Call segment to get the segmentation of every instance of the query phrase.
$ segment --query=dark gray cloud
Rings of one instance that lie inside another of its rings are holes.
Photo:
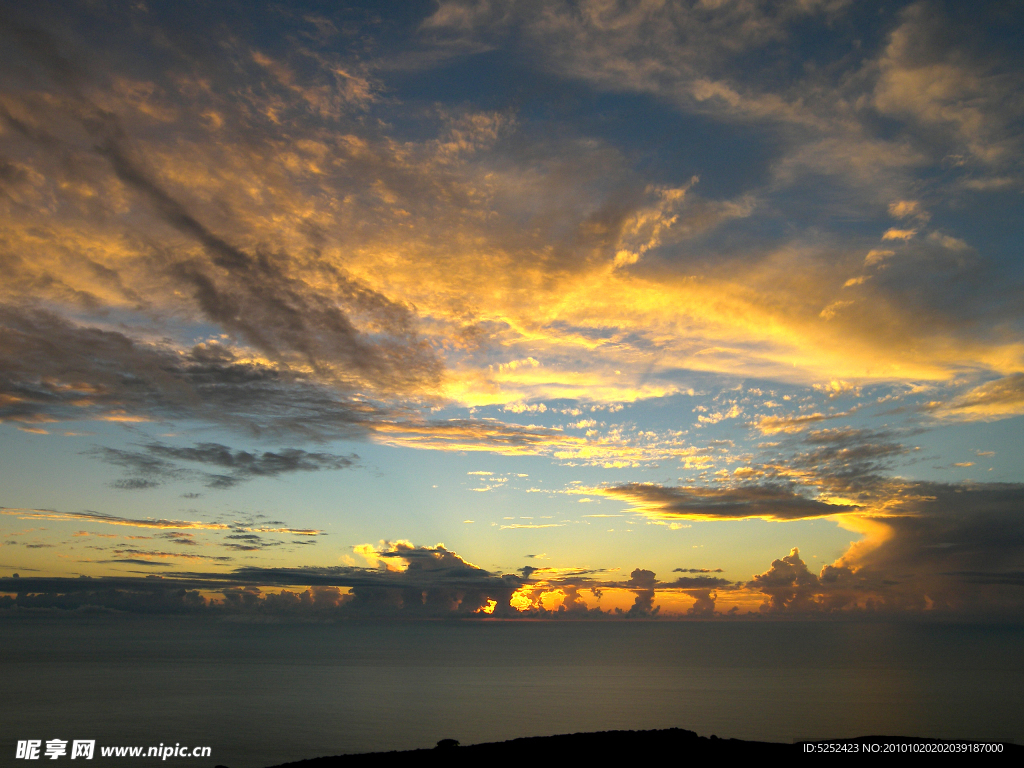
[[[229,562],[234,559],[228,556],[208,555],[204,555],[193,552],[170,552],[159,550],[147,550],[135,548],[115,547],[108,550],[117,555],[150,558],[178,560],[184,559],[191,560],[201,560],[213,562]]]
[[[199,542],[196,541],[193,534],[177,531],[170,531],[156,534],[156,538],[166,539],[175,544],[186,546],[199,546]]]
[[[0,592],[11,596],[0,596],[0,608],[12,608],[42,610],[111,610],[138,613],[183,613],[209,609],[209,601],[198,592],[208,586],[201,581],[173,580],[161,577],[149,576],[145,577],[110,577],[102,579],[80,578],[46,578],[28,577],[0,579]],[[122,559],[120,563],[147,566],[162,566],[166,564],[142,560]]]
[[[156,480],[135,477],[118,480],[111,483],[112,487],[124,490],[144,490],[159,487],[162,483]]]
[[[801,440],[805,443],[823,452],[812,457],[819,460],[832,460],[836,459],[851,460],[873,459],[880,456],[885,457],[900,454],[906,450],[904,446],[894,441],[895,432],[841,427],[808,432]]]
[[[850,610],[909,611],[940,610],[965,614],[1005,615],[1024,606],[1024,596],[1016,575],[1024,569],[1024,533],[1019,523],[1024,504],[1024,485],[1011,483],[947,483],[894,479],[882,470],[911,453],[892,433],[849,429],[830,429],[811,433],[796,444],[811,448],[765,469],[765,476],[789,477],[798,475],[808,488],[849,495],[857,505],[833,505],[804,498],[790,486],[770,484],[732,488],[683,488],[636,484],[601,489],[609,496],[626,499],[639,511],[658,518],[689,516],[699,519],[739,519],[749,517],[790,520],[833,514],[842,515],[848,525],[864,534],[836,563],[824,567],[819,574],[811,573],[795,549],[745,585],[765,595],[765,610],[776,612],[826,612]],[[696,597],[691,590],[732,588],[725,579],[683,576],[676,582],[658,583],[659,588],[677,587]],[[685,574],[702,569],[676,569]]]
[[[288,448],[277,451],[253,452],[232,449],[219,443],[200,443],[190,447],[172,446],[157,442],[140,445],[143,450],[139,451],[101,447],[93,448],[92,453],[107,462],[121,467],[130,473],[130,477],[115,483],[116,487],[131,490],[155,487],[165,480],[194,476],[200,478],[208,488],[225,489],[258,477],[275,477],[286,473],[344,469],[353,466],[359,458],[353,454],[346,456]],[[227,472],[218,474],[182,468],[177,462],[186,462],[223,469]]]
[[[220,542],[220,546],[236,551],[251,552],[259,551],[264,549],[282,546],[284,542],[278,539],[269,539],[264,536],[252,533],[233,533],[228,535]],[[315,540],[311,539],[307,543],[314,544]],[[245,530],[237,526],[236,530]]]
[[[358,457],[309,452],[291,448],[273,452],[261,452],[233,451],[228,447],[215,443],[201,443],[191,447],[176,447],[154,443],[144,446],[147,451],[158,456],[221,467],[239,476],[254,477],[274,476],[291,472],[349,468]]]
[[[97,419],[128,421],[190,418],[221,424],[258,436],[288,435],[317,440],[365,435],[368,422],[383,415],[374,405],[345,397],[335,388],[323,387],[285,369],[239,361],[233,352],[217,344],[199,344],[183,354],[171,346],[140,341],[122,332],[79,325],[45,310],[0,305],[0,420],[27,423]]]
[[[0,593],[19,593],[7,605],[65,606],[100,605],[127,610],[185,610],[167,595],[198,590],[222,593],[224,603],[189,603],[189,609],[325,616],[467,616],[489,605],[497,617],[555,618],[648,617],[659,615],[654,602],[659,591],[683,593],[695,600],[687,614],[697,618],[714,618],[717,595],[722,591],[746,590],[764,595],[763,612],[822,615],[873,612],[918,616],[934,610],[943,615],[1002,619],[1018,615],[1024,603],[1024,544],[1017,521],[1024,504],[1024,486],[1007,484],[967,485],[904,482],[899,489],[890,488],[883,514],[862,508],[853,519],[868,525],[868,537],[854,546],[841,560],[812,573],[796,548],[743,585],[703,573],[712,569],[676,569],[685,574],[672,581],[659,581],[655,572],[637,567],[626,581],[610,580],[606,571],[524,567],[519,575],[498,575],[477,567],[443,546],[419,547],[400,542],[376,553],[378,568],[360,568],[351,566],[283,568],[244,567],[223,573],[168,572],[164,581],[126,578],[86,579],[21,578],[0,580]],[[183,554],[116,546],[104,562],[161,568]],[[635,600],[629,610],[610,613],[586,606],[581,590],[598,595],[607,588],[632,590]],[[261,536],[236,530],[227,536],[242,549],[265,547]],[[562,605],[556,612],[544,608],[540,595],[553,590],[562,592]],[[510,604],[516,591],[526,600],[526,609],[518,610]],[[160,536],[174,542],[184,533],[170,531]],[[230,557],[207,556],[196,559],[225,563]]]
[[[688,615],[701,618],[710,618],[715,616],[715,602],[717,598],[717,593],[709,589],[696,589],[690,590],[686,593],[695,598],[694,605],[687,610]]]
[[[106,564],[128,564],[155,567],[170,567],[173,563],[136,558],[113,558],[111,559],[99,560],[95,562]]]
[[[1024,572],[1024,538],[1019,521],[1024,505],[1024,484],[956,484],[891,480],[873,487],[863,506],[849,521],[867,534],[837,562],[823,567],[818,575],[811,573],[795,548],[790,554],[773,562],[767,571],[754,577],[746,586],[765,594],[765,611],[816,612],[851,610],[922,612],[937,610],[948,615],[1010,616],[1024,608],[1024,592],[1019,574]]]
[[[882,610],[919,610],[925,606],[920,598],[912,605],[899,598],[892,588],[895,583],[891,578],[883,578],[843,565],[825,565],[818,574],[812,573],[800,556],[798,548],[793,548],[789,554],[774,561],[764,573],[755,575],[744,587],[763,593],[765,600],[759,610],[764,613],[827,614],[852,611],[871,612]]]
[[[322,615],[345,616],[469,616],[483,608],[490,608],[492,617],[517,618],[599,618],[620,615],[588,607],[580,593],[584,588],[600,594],[602,586],[631,589],[636,596],[633,608],[621,614],[633,618],[656,617],[660,610],[653,605],[656,589],[662,586],[652,571],[635,569],[628,581],[614,582],[596,578],[608,574],[582,569],[553,571],[559,578],[531,579],[530,568],[522,576],[492,573],[471,564],[444,546],[418,547],[400,541],[377,554],[381,566],[372,569],[349,566],[284,568],[242,567],[223,573],[169,572],[160,577],[52,578],[0,578],[0,593],[17,594],[16,598],[0,598],[0,605],[31,607],[79,607],[90,604],[122,610],[171,611],[206,609],[223,612],[245,611],[285,615],[312,612]],[[181,554],[118,547],[114,552],[122,556],[101,561],[163,568]],[[551,612],[540,605],[540,593],[555,588],[563,593],[561,609]],[[514,592],[537,583],[536,592],[525,611],[510,605]],[[177,602],[185,593],[201,591],[221,593],[225,600],[219,604],[190,598],[186,606]],[[719,579],[696,580],[702,588]],[[206,557],[216,562],[231,558]]]
[[[630,483],[601,489],[604,495],[625,500],[644,513],[663,518],[724,519],[762,518],[776,520],[793,520],[819,517],[850,511],[849,507],[834,505],[808,498],[788,484],[742,486],[734,488],[664,486],[647,483]]]
[[[731,586],[732,582],[726,579],[706,576],[699,576],[695,577],[679,577],[674,581],[665,583],[668,586],[688,589],[703,588],[714,588]]]
[[[143,453],[100,446],[97,446],[87,452],[105,462],[120,467],[132,476],[114,482],[113,486],[123,490],[143,490],[161,486],[163,481],[182,476],[186,474],[174,464],[161,458]]]
[[[380,568],[362,568],[351,566],[284,568],[245,567],[235,570],[230,577],[234,583],[258,585],[350,587],[357,596],[360,589],[411,589],[423,592],[435,589],[460,591],[479,590],[504,592],[510,589],[508,596],[523,582],[516,576],[497,576],[467,562],[455,553],[439,545],[435,547],[419,547],[398,543],[393,551],[377,553],[384,561],[395,561],[395,569]],[[372,594],[366,593],[365,598],[372,601]]]
[[[710,573],[722,573],[723,569],[720,568],[716,569],[692,568],[677,568],[673,569],[673,573],[699,573],[703,574]]]
[[[347,394],[342,387],[321,384],[291,370],[239,359],[236,352],[216,342],[200,343],[183,352],[164,343],[142,342],[122,332],[79,325],[46,310],[0,305],[0,421],[46,426],[49,422],[97,419],[127,422],[190,419],[219,424],[254,437],[314,440],[363,438],[374,433],[385,441],[447,449],[465,445],[509,453],[535,452],[563,444],[567,437],[562,430],[507,424],[493,420],[424,420],[395,404],[387,408]],[[160,453],[158,447],[143,457],[103,450],[99,454],[113,462],[142,469],[149,463],[148,476],[125,480],[124,488],[141,488],[177,469],[167,459],[214,462],[226,461],[234,474],[210,481],[230,484],[231,478],[271,473],[275,467],[329,467],[328,454],[295,453],[225,458],[198,446],[189,454]],[[336,462],[355,461],[355,457],[339,457]]]
[[[102,149],[117,177],[140,193],[166,223],[202,244],[211,258],[209,263],[193,259],[172,259],[164,268],[191,292],[196,303],[206,317],[278,361],[306,363],[329,378],[348,383],[371,383],[380,389],[407,389],[437,382],[442,368],[430,347],[415,337],[410,311],[339,272],[334,277],[341,285],[340,296],[323,296],[287,273],[288,255],[267,252],[253,255],[233,246],[209,230],[140,168],[115,141],[111,140]],[[356,304],[359,312],[374,314],[379,330],[390,337],[383,344],[358,331],[338,304],[339,298]]]
[[[656,615],[660,610],[660,606],[654,607],[655,589],[657,582],[655,573],[649,570],[637,568],[632,571],[629,579],[625,585],[635,593],[634,604],[624,613],[628,616],[635,617],[648,617]],[[616,611],[622,613],[621,608]]]
[[[884,481],[895,462],[911,453],[912,449],[896,440],[899,436],[896,432],[848,428],[835,428],[809,432],[801,441],[809,450],[800,450],[781,463],[797,470],[811,471],[814,477],[831,489],[853,494]]]
[[[951,576],[972,584],[1024,587],[1024,570],[1020,571],[994,572],[959,572],[943,573],[942,576]]]
[[[1024,603],[1024,594],[1012,579],[1007,580],[1001,575],[1024,570],[1024,530],[1019,523],[1024,504],[1024,485],[1007,483],[949,483],[893,481],[888,488],[888,501],[882,513],[868,518],[888,532],[871,546],[856,548],[844,558],[844,564],[856,567],[859,577],[891,580],[889,591],[893,606],[930,605],[969,612],[999,609]]]

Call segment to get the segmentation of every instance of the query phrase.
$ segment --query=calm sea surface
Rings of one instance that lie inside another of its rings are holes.
[[[13,759],[17,739],[95,739],[98,745],[186,744],[212,746],[212,759],[168,759],[165,765],[256,767],[329,754],[429,747],[443,737],[470,743],[582,731],[683,727],[705,735],[776,741],[881,734],[1024,742],[1024,627],[896,623],[786,622],[350,622],[331,624],[267,624],[126,616],[122,617],[0,619],[0,765],[31,764]],[[154,761],[125,758],[108,763],[142,767]],[[65,758],[35,765],[78,765]]]

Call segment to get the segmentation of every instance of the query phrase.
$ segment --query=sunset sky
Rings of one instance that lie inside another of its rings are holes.
[[[244,610],[513,617],[606,615],[857,614],[868,611],[1018,617],[1024,605],[1024,67],[1020,56],[1024,5],[755,0],[333,3],[4,2],[0,17],[0,584],[8,605],[110,605],[143,610]]]

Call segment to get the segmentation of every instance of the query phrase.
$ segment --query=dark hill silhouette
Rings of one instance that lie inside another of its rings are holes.
[[[284,764],[272,768],[340,768],[344,766],[416,764],[418,758],[440,757],[440,751],[447,765],[480,765],[481,761],[538,760],[550,761],[563,760],[633,760],[644,754],[664,754],[681,757],[758,757],[805,754],[805,743],[789,744],[703,737],[684,729],[642,731],[614,731],[521,738],[508,741],[460,746],[455,739],[442,739],[436,748],[322,757]],[[887,745],[963,744],[967,742],[901,737],[867,736],[853,739],[831,740],[826,743],[837,745],[856,745],[845,749],[862,753],[867,749],[881,753]],[[1024,754],[1024,747],[1003,743],[1001,756]]]

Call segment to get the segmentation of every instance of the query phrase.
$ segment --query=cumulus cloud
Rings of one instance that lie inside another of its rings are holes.
[[[696,618],[715,618],[717,597],[725,591],[733,600],[762,599],[761,612],[824,615],[858,612],[923,613],[936,610],[944,615],[1006,617],[1019,613],[1021,576],[1024,571],[1024,544],[1016,519],[1024,493],[1018,484],[951,484],[889,481],[873,490],[873,504],[847,514],[843,524],[865,535],[840,560],[812,573],[796,548],[744,584],[709,575],[721,569],[676,569],[687,574],[663,583],[651,569],[635,568],[626,580],[615,580],[610,572],[577,568],[522,568],[521,575],[488,573],[440,544],[429,548],[402,541],[360,546],[371,566],[275,568],[245,567],[222,573],[169,572],[166,563],[180,558],[224,562],[226,557],[117,546],[105,562],[162,568],[164,580],[117,577],[98,579],[36,578],[0,579],[0,593],[18,593],[18,598],[4,598],[4,606],[71,607],[93,604],[128,610],[180,611],[182,590],[221,594],[220,602],[189,603],[189,610],[246,611],[301,615],[315,608],[323,616],[394,615],[545,618],[653,617],[663,615],[658,596],[681,593],[694,600],[684,614]],[[584,600],[584,592],[597,599],[609,590],[632,592],[633,604],[626,610],[604,611]],[[545,603],[554,596],[560,608]]]
[[[952,484],[921,482],[902,482],[877,493],[875,508],[845,518],[848,526],[865,534],[837,562],[823,566],[818,574],[812,573],[796,548],[746,583],[746,588],[764,596],[763,612],[826,613],[839,611],[938,612],[962,616],[1009,616],[1020,610],[1024,596],[1020,591],[1024,552],[1024,542],[1015,519],[1024,497],[1024,489],[1018,484]]]
[[[883,593],[894,606],[922,607],[932,605],[965,612],[1001,611],[1018,604],[1023,596],[1014,589],[1014,574],[1024,566],[1024,539],[1016,522],[1024,498],[1024,486],[1012,483],[949,483],[892,481],[876,514],[866,516],[862,526],[868,537],[848,551],[837,565],[852,567],[860,577],[889,581]]]
[[[634,604],[627,610],[626,615],[633,616],[652,616],[657,614],[661,606],[654,607],[655,587],[656,583],[655,572],[639,568],[633,570],[626,584],[635,594]]]
[[[665,591],[691,595],[696,605],[689,615],[708,616],[717,588],[732,588],[730,582],[716,577],[685,577],[669,583],[659,582],[654,572],[637,567],[626,580],[613,580],[611,572],[581,568],[523,568],[520,575],[491,573],[471,563],[443,545],[417,546],[405,540],[356,547],[371,563],[370,567],[341,566],[284,568],[242,567],[216,574],[162,570],[162,576],[83,578],[0,578],[0,594],[8,593],[17,597],[0,597],[0,607],[51,608],[105,607],[118,610],[155,612],[212,611],[337,618],[367,616],[514,618],[653,618],[662,614],[655,597]],[[219,562],[230,558],[125,547],[118,547],[106,562],[166,569],[178,557]],[[599,605],[589,605],[584,593],[597,602],[608,589],[632,593],[634,602],[628,610],[603,611]]]
[[[0,579],[0,592],[18,592],[17,599],[6,598],[6,604],[27,607],[77,607],[84,604],[98,604],[123,610],[180,611],[206,608],[225,611],[246,610],[282,614],[310,611],[344,610],[341,615],[386,615],[400,610],[405,615],[472,615],[487,607],[494,616],[516,615],[510,603],[513,594],[521,585],[521,579],[515,575],[496,576],[474,565],[442,546],[417,547],[407,542],[385,542],[374,550],[385,568],[336,567],[332,568],[241,568],[225,574],[172,574],[159,580],[117,577],[97,579]],[[161,560],[182,558],[224,560],[229,558],[181,554],[123,548],[111,562],[153,566]],[[195,590],[219,591],[224,599],[216,605],[203,598],[188,597],[184,605],[179,602]],[[309,589],[300,593],[265,590],[302,584]]]
[[[819,584],[818,577],[811,573],[801,559],[797,548],[793,548],[789,555],[773,561],[768,571],[754,576],[749,584],[764,593],[768,598],[767,606],[769,610],[800,610],[812,602],[816,596]]]

